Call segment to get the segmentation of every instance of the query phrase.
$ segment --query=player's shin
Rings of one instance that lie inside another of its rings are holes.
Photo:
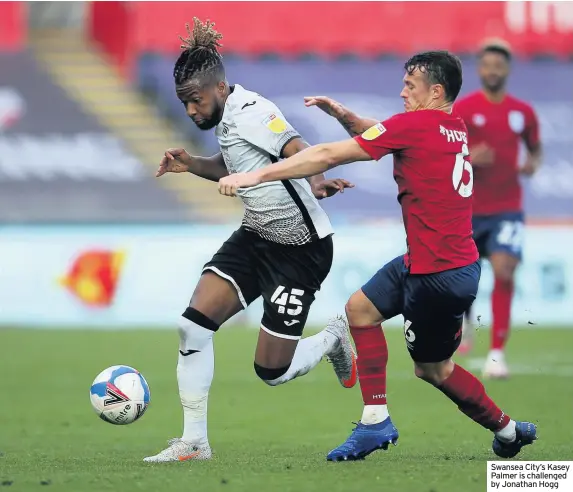
[[[180,345],[177,372],[179,391],[184,414],[184,428],[182,437],[183,441],[199,444],[207,443],[207,406],[209,390],[213,379],[214,369],[213,335],[218,328],[217,324],[193,308],[188,308],[179,320]]]
[[[386,392],[386,371],[388,359],[388,346],[381,325],[363,326],[356,326],[350,325],[350,331],[355,343],[357,354],[358,377],[365,406],[361,422],[366,425],[379,423],[385,420],[388,416]]]
[[[510,440],[515,437],[515,433],[511,431],[515,429],[515,424],[495,403],[487,394],[484,386],[475,376],[455,363],[453,370],[449,377],[439,384],[434,385],[458,406],[459,410],[483,427],[492,431],[497,434],[500,433],[506,438]]]

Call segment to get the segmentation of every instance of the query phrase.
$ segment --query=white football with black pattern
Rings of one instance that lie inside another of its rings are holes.
[[[96,377],[90,389],[90,401],[95,412],[106,422],[116,425],[124,425],[132,423],[142,417],[150,402],[150,393],[148,383],[138,370],[124,365],[118,365],[107,368]]]

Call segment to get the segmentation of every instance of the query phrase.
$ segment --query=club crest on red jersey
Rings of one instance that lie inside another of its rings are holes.
[[[472,120],[473,124],[478,127],[482,127],[485,125],[486,121],[486,119],[484,115],[478,113],[473,115]]]
[[[522,133],[524,129],[525,125],[525,118],[523,113],[519,111],[510,111],[508,114],[508,122],[511,129],[516,133]]]

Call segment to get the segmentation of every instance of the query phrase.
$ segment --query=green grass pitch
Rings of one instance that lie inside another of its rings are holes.
[[[400,330],[388,330],[390,353],[388,388],[389,408],[400,433],[399,444],[388,451],[375,453],[362,462],[326,463],[325,454],[345,439],[362,412],[359,387],[347,391],[338,384],[329,365],[323,362],[309,375],[274,389],[257,380],[252,367],[256,331],[241,329],[224,329],[216,337],[216,369],[209,407],[210,441],[216,455],[212,461],[150,465],[142,462],[143,457],[161,451],[168,438],[180,436],[182,421],[175,376],[178,337],[175,330],[84,331],[0,329],[0,490],[21,491],[200,491],[338,491],[459,492],[485,491],[486,485],[486,460],[493,459],[490,434],[466,418],[438,391],[414,377]],[[508,360],[515,373],[508,382],[486,382],[490,394],[506,412],[518,419],[531,420],[538,424],[539,441],[523,450],[518,459],[531,460],[573,459],[573,330],[530,329],[514,331],[509,345]],[[113,364],[133,365],[145,375],[151,387],[151,406],[142,420],[128,426],[114,426],[99,420],[89,405],[89,386],[96,374]],[[478,358],[485,355],[488,332],[478,332],[478,347],[472,358],[457,360],[473,371],[479,368]]]

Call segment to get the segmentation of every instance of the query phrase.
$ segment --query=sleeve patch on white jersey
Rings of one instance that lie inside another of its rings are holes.
[[[287,125],[285,121],[279,117],[274,114],[272,114],[263,120],[263,124],[275,134],[281,134],[287,130]]]
[[[385,132],[386,132],[386,128],[381,124],[383,123],[379,123],[371,127],[362,134],[362,138],[369,141],[374,140]]]

